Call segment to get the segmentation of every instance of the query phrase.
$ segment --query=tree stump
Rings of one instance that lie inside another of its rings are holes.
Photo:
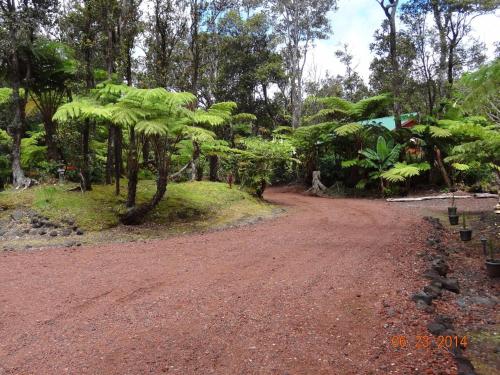
[[[312,186],[306,192],[310,193],[313,195],[320,196],[324,195],[324,191],[327,189],[325,185],[324,186],[320,180],[321,176],[320,171],[313,171],[312,178]]]

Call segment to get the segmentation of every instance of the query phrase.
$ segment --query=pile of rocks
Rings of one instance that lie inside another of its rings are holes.
[[[11,214],[9,219],[3,221],[0,225],[0,238],[7,240],[14,240],[22,238],[45,236],[50,237],[78,235],[83,235],[84,231],[76,225],[74,220],[64,220],[60,222],[51,221],[48,217],[40,215],[35,212],[31,211],[16,210]]]
[[[428,217],[423,218],[430,223],[433,229],[427,240],[427,245],[434,250],[426,254],[426,258],[430,263],[430,268],[425,271],[423,275],[426,279],[430,280],[429,284],[423,288],[423,290],[413,294],[411,299],[415,302],[418,309],[431,313],[435,312],[435,307],[432,302],[441,296],[444,290],[459,294],[460,292],[460,287],[457,279],[447,277],[450,270],[447,260],[449,252],[442,244],[441,239],[443,235],[444,227],[437,218]],[[428,331],[435,336],[447,336],[454,337],[459,335],[454,330],[452,317],[443,315],[437,315],[427,326]],[[456,340],[454,345],[450,348],[458,368],[458,373],[462,375],[475,375],[476,373],[472,364],[463,354],[463,348]]]

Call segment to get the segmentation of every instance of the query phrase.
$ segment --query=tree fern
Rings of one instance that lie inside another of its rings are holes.
[[[421,173],[430,169],[430,165],[425,162],[423,163],[416,163],[412,164],[400,163],[396,163],[393,168],[392,168],[387,171],[382,173],[380,176],[390,182],[402,182],[412,177],[417,176]]]
[[[357,133],[364,128],[363,127],[363,126],[357,123],[348,123],[350,124],[343,125],[335,129],[334,131],[337,135],[342,136],[346,136],[351,135]]]
[[[447,129],[442,128],[438,126],[428,125],[417,125],[412,128],[412,132],[419,135],[424,135],[425,133],[429,133],[432,137],[437,138],[447,138],[452,136],[452,133]]]

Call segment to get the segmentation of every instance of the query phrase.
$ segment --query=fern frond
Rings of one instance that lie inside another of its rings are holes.
[[[357,123],[348,123],[350,124],[343,125],[335,129],[334,131],[337,135],[342,136],[346,136],[354,134],[358,132],[363,129],[363,126]]]
[[[391,182],[401,182],[406,180],[412,177],[417,176],[424,171],[429,170],[431,166],[425,162],[423,163],[417,163],[413,164],[399,163],[395,164],[394,167],[387,171],[382,173],[381,177]]]
[[[352,159],[350,160],[345,160],[341,161],[341,167],[344,168],[349,168],[354,166],[359,165],[359,159]]]
[[[471,168],[468,164],[458,163],[452,163],[452,167],[457,170],[460,171],[466,171],[470,169]]]
[[[432,137],[437,138],[447,138],[452,136],[452,133],[447,129],[442,128],[437,126],[427,125],[417,125],[412,128],[412,132],[413,132],[419,135],[424,135],[427,131]]]

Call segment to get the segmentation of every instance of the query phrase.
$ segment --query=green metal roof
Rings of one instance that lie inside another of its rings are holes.
[[[387,116],[389,117],[384,117],[380,118],[370,119],[359,121],[360,124],[365,125],[381,125],[385,127],[390,130],[394,130],[395,128],[395,121],[393,116]],[[417,117],[417,113],[415,112],[413,113],[402,114],[401,117],[402,122],[403,122],[409,119],[415,118]]]

